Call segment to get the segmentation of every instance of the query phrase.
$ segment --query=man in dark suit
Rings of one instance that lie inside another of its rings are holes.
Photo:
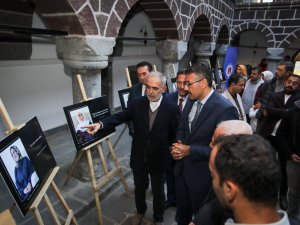
[[[137,210],[137,214],[132,217],[132,225],[136,225],[140,224],[147,208],[146,199],[147,177],[150,175],[153,197],[153,213],[154,220],[157,225],[162,224],[165,200],[164,187],[166,164],[167,158],[171,156],[169,148],[175,139],[178,123],[179,113],[178,106],[162,95],[165,90],[165,85],[166,77],[163,77],[161,73],[157,72],[151,72],[148,76],[146,91],[147,95],[136,99],[129,105],[127,110],[115,114],[103,120],[99,123],[94,124],[87,127],[91,133],[97,132],[101,127],[105,128],[115,126],[132,119],[135,132],[133,136],[131,152],[130,163],[133,173],[135,189],[135,201]]]
[[[139,97],[144,96],[146,88],[147,80],[149,74],[153,69],[152,65],[148,62],[144,61],[139,63],[136,65],[136,71],[139,82],[131,87],[128,98],[128,104],[130,104],[135,98]]]
[[[184,87],[185,77],[185,71],[178,71],[177,73],[176,80],[177,90],[174,92],[167,95],[165,96],[168,98],[173,102],[178,105],[180,112],[180,114],[183,110],[187,100],[188,100],[188,96],[186,91]],[[176,197],[175,184],[174,169],[175,161],[171,156],[168,161],[167,171],[166,175],[167,195],[167,199],[166,203],[165,208],[166,209],[170,207],[175,207],[176,205]]]
[[[279,92],[275,92],[271,94],[268,103],[263,111],[264,122],[261,127],[258,133],[259,134],[269,140],[273,147],[278,153],[282,176],[280,188],[279,199],[280,207],[284,210],[286,210],[288,206],[287,197],[287,193],[288,191],[286,167],[287,160],[286,156],[280,149],[276,135],[277,129],[280,125],[281,119],[288,115],[288,110],[294,106],[294,102],[300,99],[300,94],[299,90],[300,84],[300,80],[299,76],[295,75],[289,75],[284,84],[284,90]]]
[[[176,137],[177,142],[172,145],[171,152],[173,157],[176,161],[174,171],[176,184],[177,202],[177,216],[179,225],[187,225],[192,220],[192,216],[196,213],[202,201],[203,201],[211,187],[211,178],[208,166],[208,162],[211,149],[209,145],[216,127],[221,121],[235,119],[239,118],[236,108],[225,99],[212,89],[212,78],[210,70],[207,66],[202,64],[194,66],[186,72],[185,83],[185,89],[188,91],[190,100],[186,103],[185,109],[182,113]]]
[[[280,147],[286,155],[287,159],[287,167],[286,167],[288,179],[288,199],[289,205],[287,209],[287,212],[289,216],[297,218],[300,222],[300,140],[299,136],[300,132],[300,100],[294,102],[295,106],[289,110],[288,115],[284,118],[283,118],[276,135],[277,137],[278,143]]]

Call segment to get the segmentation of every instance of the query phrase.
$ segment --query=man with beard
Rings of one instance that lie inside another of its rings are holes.
[[[132,120],[134,129],[130,160],[130,166],[133,172],[133,176],[135,189],[135,201],[137,212],[132,218],[131,225],[140,225],[147,209],[146,198],[147,177],[150,175],[150,179],[153,193],[153,212],[154,224],[158,225],[163,223],[163,217],[165,202],[164,186],[167,161],[170,156],[170,152],[169,148],[175,139],[177,127],[179,119],[179,111],[178,106],[161,94],[165,91],[166,78],[159,72],[154,71],[149,73],[146,85],[146,95],[136,99],[129,105],[127,110],[117,113],[106,118],[97,123],[85,127],[94,135],[99,129],[113,127],[125,122]]]
[[[275,92],[279,92],[284,90],[284,82],[287,78],[288,76],[292,74],[294,68],[294,64],[292,62],[288,61],[283,61],[278,64],[278,65],[275,72],[275,77],[268,82],[265,82],[259,86],[255,95],[254,103],[258,102],[258,100],[261,104],[261,105],[258,112],[257,113],[256,118],[258,118],[257,127],[257,132],[258,134],[262,133],[261,128],[266,119],[263,114],[263,112],[269,100],[271,94]],[[247,110],[246,113],[247,115]]]
[[[213,188],[216,195],[222,206],[233,212],[234,220],[231,218],[226,221],[225,225],[244,224],[242,225],[257,224],[289,225],[290,223],[286,212],[277,209],[277,195],[279,190],[280,176],[280,170],[277,161],[270,145],[266,140],[256,135],[235,135],[223,137],[217,141],[210,155],[209,168],[211,172],[213,183]]]
[[[264,82],[262,78],[261,79],[262,73],[262,69],[259,67],[253,67],[251,72],[249,80],[247,80],[245,86],[242,96],[243,109],[244,109],[247,118],[247,122],[250,123],[250,119],[249,114],[250,109],[253,105],[256,92],[259,86]]]
[[[300,85],[300,80],[299,76],[294,75],[290,75],[284,82],[284,90],[279,92],[272,93],[268,103],[263,111],[263,116],[265,117],[265,121],[262,125],[259,134],[269,140],[273,147],[278,153],[282,176],[279,197],[280,203],[280,207],[285,210],[288,206],[287,200],[287,180],[286,167],[287,159],[285,154],[281,150],[278,145],[276,134],[278,128],[281,122],[281,119],[288,115],[288,110],[294,106],[294,102],[300,99],[300,93],[299,89]]]
[[[240,94],[241,93],[243,92],[245,84],[245,77],[239,74],[233,74],[229,77],[228,82],[228,88],[221,95],[228,99],[231,103],[237,110],[239,114],[239,119],[244,121],[247,122],[247,120],[245,112],[244,112],[242,100]]]
[[[288,215],[297,219],[300,221],[300,137],[300,102],[299,100],[294,102],[295,107],[288,111],[288,115],[282,120],[281,124],[278,129],[277,133],[278,143],[281,149],[283,150],[287,157],[287,167],[286,167],[288,179],[288,186],[289,190],[288,193],[288,197],[289,205],[287,211]]]

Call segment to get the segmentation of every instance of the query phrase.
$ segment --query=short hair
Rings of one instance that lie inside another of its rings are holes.
[[[190,74],[194,73],[198,78],[203,78],[207,80],[209,87],[212,87],[212,74],[210,68],[204,63],[197,63],[190,67],[186,70],[186,74]]]
[[[136,71],[137,69],[137,68],[147,66],[150,73],[153,69],[152,64],[146,61],[143,61],[139,63],[136,65]]]
[[[286,71],[293,72],[294,68],[294,63],[290,61],[282,61],[277,64],[279,65],[284,65],[286,70]]]
[[[259,73],[257,74],[261,74],[263,72],[263,68],[258,66],[259,67],[253,67],[251,71],[254,70],[255,70]]]
[[[281,175],[280,168],[275,156],[275,153],[270,144],[263,138],[257,135],[232,135],[220,138],[216,142],[218,149],[214,162],[216,171],[220,178],[220,186],[225,180],[230,180],[239,186],[245,197],[252,202],[262,203],[268,206],[274,207],[277,203]]]
[[[179,70],[176,75],[176,79],[177,79],[179,75],[183,74],[184,76],[186,73],[186,69],[182,70]]]
[[[235,73],[231,75],[230,76],[228,79],[228,87],[232,86],[230,85],[233,84],[237,84],[242,78],[244,81],[245,77],[244,76],[238,73]]]
[[[227,136],[228,135],[245,134],[249,134],[249,135],[253,134],[253,131],[251,127],[247,122],[240,120],[225,120],[227,121],[223,121],[218,124],[217,123],[217,128],[220,128],[224,130],[224,134]]]
[[[166,82],[167,78],[163,75],[164,74],[158,71],[153,71],[149,73],[148,78],[149,79],[151,77],[158,77],[161,81],[162,85],[166,85]]]
[[[13,145],[13,146],[10,147],[10,154],[12,150],[13,150],[17,153],[20,158],[22,157],[22,156],[21,152],[18,147]]]

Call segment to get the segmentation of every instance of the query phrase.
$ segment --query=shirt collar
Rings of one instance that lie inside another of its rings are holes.
[[[199,102],[203,103],[202,104],[203,106],[206,102],[210,97],[213,93],[214,91],[212,88],[211,90],[207,96]]]
[[[163,97],[163,95],[161,95],[160,99],[158,101],[154,102],[151,102],[150,100],[150,107],[152,112],[153,112],[159,107]]]

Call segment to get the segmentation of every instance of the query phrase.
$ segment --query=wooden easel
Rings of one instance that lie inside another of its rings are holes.
[[[125,123],[123,128],[116,140],[114,144],[113,143],[113,148],[115,148],[115,146],[116,146],[123,135],[125,131],[128,126],[126,123]],[[125,68],[127,82],[128,84],[128,88],[131,88],[132,86],[132,84],[129,71],[128,67]]]
[[[65,209],[67,214],[67,218],[64,224],[69,225],[72,221],[75,225],[79,225],[76,219],[72,210],[73,209],[70,209],[65,200],[61,194],[57,186],[54,181],[54,178],[57,173],[60,167],[56,166],[52,171],[48,177],[47,180],[40,191],[38,195],[30,207],[30,211],[31,209],[35,215],[36,221],[39,225],[44,225],[40,212],[38,208],[39,204],[43,199],[49,211],[55,225],[61,225],[61,223],[46,192],[49,188],[50,185],[52,187],[51,188],[62,204]],[[0,112],[6,126],[9,130],[5,132],[7,135],[10,134],[24,126],[24,124],[16,126],[13,124],[8,113],[7,112],[1,99],[0,100]]]
[[[93,193],[95,198],[96,207],[98,216],[98,220],[100,225],[104,225],[102,217],[102,212],[99,197],[99,192],[100,188],[118,174],[126,192],[129,196],[129,190],[125,178],[123,174],[122,169],[118,161],[114,152],[113,147],[110,141],[110,137],[114,134],[110,134],[104,138],[80,150],[78,154],[77,153],[73,162],[68,175],[65,181],[65,185],[66,184],[74,172],[81,158],[86,155],[88,163],[90,176],[91,180]],[[92,149],[96,145],[97,152],[101,161],[103,170],[105,175],[98,181],[96,179],[93,163],[92,156]],[[105,157],[103,153],[103,150],[101,145],[105,140],[108,146],[110,154],[115,164],[116,169],[109,171],[108,169]],[[76,75],[80,90],[82,95],[83,101],[88,101],[87,96],[83,85],[82,80],[80,75]]]

